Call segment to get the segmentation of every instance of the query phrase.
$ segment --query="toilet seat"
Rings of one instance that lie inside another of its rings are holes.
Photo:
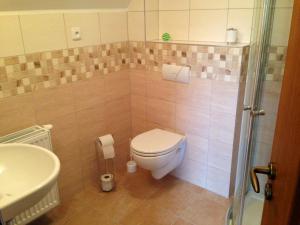
[[[184,136],[174,133],[159,129],[155,129],[148,131],[139,135],[132,139],[131,144],[131,150],[132,150],[134,154],[144,157],[155,157],[165,155],[177,150],[177,148],[180,143],[184,138]]]

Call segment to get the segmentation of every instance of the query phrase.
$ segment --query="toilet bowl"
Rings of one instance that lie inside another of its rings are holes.
[[[182,135],[167,131],[159,129],[154,129],[139,135],[132,139],[131,144],[131,153],[134,159],[140,167],[151,171],[152,175],[155,179],[160,179],[166,175],[179,166],[183,159],[185,154],[186,144],[186,137]]]

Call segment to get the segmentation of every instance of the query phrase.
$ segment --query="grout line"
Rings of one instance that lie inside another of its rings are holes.
[[[23,31],[21,21],[20,15],[16,16],[18,17],[19,27],[21,35],[22,42],[23,48],[23,54],[25,55],[26,54],[25,51],[25,44]]]
[[[100,46],[102,43],[102,32],[101,19],[102,21],[101,17],[101,13],[99,11],[97,14],[98,20],[99,34],[99,40],[100,38],[99,42]]]
[[[68,41],[67,28],[66,24],[65,13],[62,13],[64,24],[64,31],[66,44],[66,48],[70,48]]]
[[[147,18],[146,13],[146,4],[145,0],[144,1],[144,42],[146,42],[147,38],[146,34],[147,36],[146,28],[147,30],[146,23],[146,16]]]
[[[190,27],[191,23],[190,25],[191,17],[191,0],[189,0],[189,12],[188,27],[188,41],[190,41]]]
[[[226,31],[229,27],[228,28],[229,18],[229,3],[230,5],[229,0],[227,0],[228,5],[227,6],[227,17],[226,21],[227,19],[226,24]],[[225,37],[224,38],[226,43],[226,36],[227,34],[225,30]]]
[[[127,40],[129,43],[129,12],[126,13],[127,19],[126,17],[127,21],[127,25],[126,23],[127,27]]]

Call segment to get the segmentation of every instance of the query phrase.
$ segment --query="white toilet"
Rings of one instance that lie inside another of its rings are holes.
[[[167,131],[159,129],[154,129],[139,135],[132,139],[131,144],[131,153],[134,159],[140,167],[151,171],[152,175],[155,179],[160,179],[179,166],[183,159],[185,154],[186,144],[186,137],[182,135]]]

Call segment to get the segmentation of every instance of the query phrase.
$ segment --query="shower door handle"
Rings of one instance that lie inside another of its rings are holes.
[[[243,111],[250,111],[250,114],[254,117],[258,116],[262,116],[266,115],[266,112],[262,109],[258,110],[254,110],[252,106],[248,105],[246,105],[243,107]]]
[[[259,181],[257,175],[258,174],[263,174],[267,175],[269,179],[274,180],[276,177],[276,168],[275,168],[273,163],[269,163],[269,165],[265,167],[254,167],[251,171],[250,177],[251,179],[251,183],[253,188],[256,193],[258,193],[260,192],[260,188]]]

